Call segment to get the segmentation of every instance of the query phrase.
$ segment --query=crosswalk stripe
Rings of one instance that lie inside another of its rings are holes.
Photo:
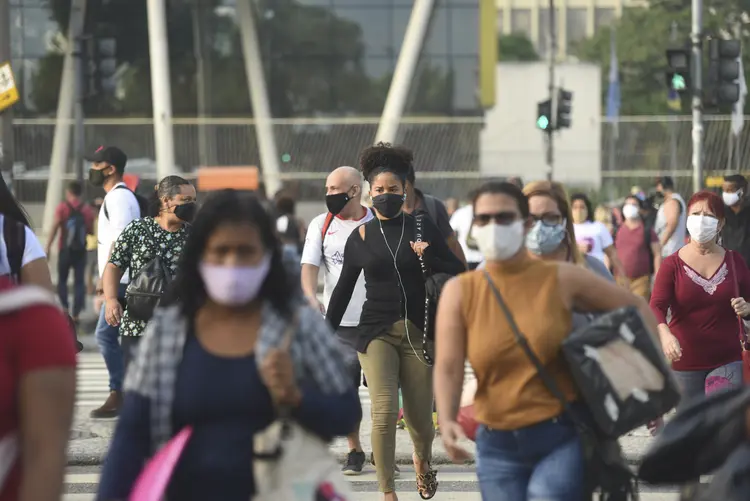
[[[437,497],[442,501],[482,501],[481,495],[478,491],[458,492],[446,492],[438,491]],[[95,501],[95,494],[91,493],[63,494],[62,501]],[[382,498],[382,494],[375,492],[356,492],[356,501],[380,501]],[[421,501],[419,494],[413,491],[398,491],[399,501]],[[677,501],[674,495],[664,497],[643,499],[642,501]]]

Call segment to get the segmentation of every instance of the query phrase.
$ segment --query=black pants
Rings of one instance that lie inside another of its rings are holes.
[[[127,372],[130,362],[135,358],[136,354],[137,347],[141,339],[141,336],[121,336],[120,340],[121,347],[123,354],[124,370],[124,374],[127,375]]]

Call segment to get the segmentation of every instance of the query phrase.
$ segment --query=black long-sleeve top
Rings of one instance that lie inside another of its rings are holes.
[[[424,281],[418,257],[409,244],[416,240],[416,224],[414,215],[403,214],[392,219],[386,220],[373,219],[364,225],[364,241],[359,231],[352,232],[345,246],[343,268],[328,305],[326,318],[336,330],[346,310],[360,273],[364,270],[366,297],[360,318],[357,351],[365,352],[370,341],[382,335],[396,322],[405,317],[422,330],[424,325],[425,290]],[[431,244],[424,250],[424,258],[431,272],[455,275],[465,270],[463,265],[450,249],[434,223],[426,215],[422,218],[423,240]],[[392,253],[396,253],[396,267]],[[399,282],[399,274],[403,290]]]

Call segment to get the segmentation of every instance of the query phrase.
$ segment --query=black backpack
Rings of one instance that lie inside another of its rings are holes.
[[[25,251],[26,243],[26,239],[25,226],[22,222],[11,219],[6,216],[3,219],[3,237],[7,251],[7,258],[10,268],[10,275],[13,282],[19,284],[21,283],[21,272],[23,256]]]
[[[80,209],[74,207],[71,203],[66,202],[69,208],[69,216],[65,222],[65,231],[63,243],[63,250],[73,253],[81,253],[86,251],[86,242],[87,230],[84,216]]]
[[[154,309],[158,306],[163,295],[172,279],[171,271],[164,262],[163,258],[158,253],[158,246],[154,243],[155,257],[139,269],[128,285],[126,291],[126,304],[128,316],[138,321],[149,321],[153,315]],[[155,236],[148,227],[149,222],[143,222],[144,226],[155,243]],[[171,247],[167,247],[164,252],[168,251]],[[175,239],[176,244],[180,239]]]
[[[119,184],[113,189],[125,189],[131,192],[134,196],[139,206],[140,212],[140,218],[148,216],[148,207],[149,203],[144,197],[136,193],[131,190],[123,184]],[[109,220],[109,215],[105,201],[103,205],[103,209],[105,217]]]

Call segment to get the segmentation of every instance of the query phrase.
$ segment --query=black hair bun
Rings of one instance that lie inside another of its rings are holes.
[[[381,172],[392,172],[400,177],[405,178],[409,173],[412,168],[413,160],[413,152],[407,148],[400,146],[393,146],[389,143],[380,142],[374,146],[369,147],[363,150],[360,156],[360,167],[364,178],[370,181],[371,177]]]

